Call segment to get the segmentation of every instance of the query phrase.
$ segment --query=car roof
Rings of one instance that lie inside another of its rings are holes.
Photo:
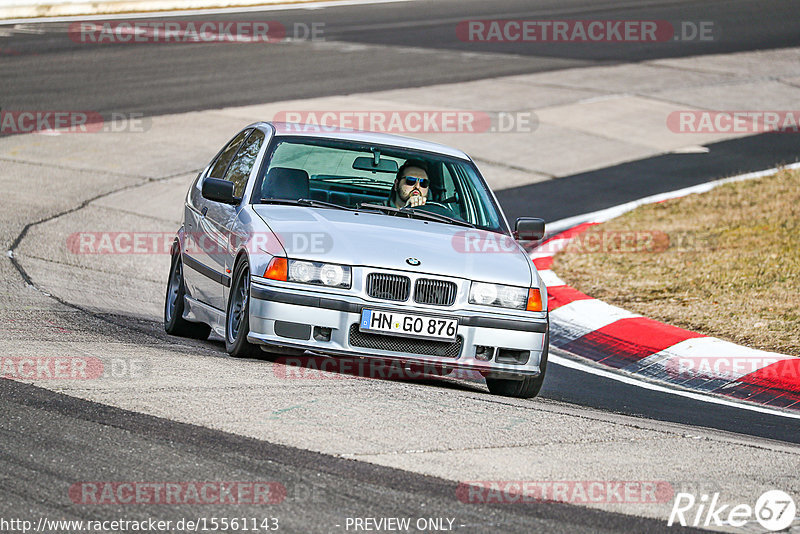
[[[249,126],[252,127],[261,127],[268,126],[274,128],[277,135],[293,137],[308,137],[349,141],[378,144],[410,149],[439,154],[469,161],[472,161],[467,154],[460,150],[444,145],[408,137],[391,134],[315,125],[293,123],[260,121]]]

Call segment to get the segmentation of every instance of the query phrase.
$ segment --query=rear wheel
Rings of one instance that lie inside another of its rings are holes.
[[[171,335],[199,339],[207,339],[211,330],[208,324],[187,321],[183,317],[185,289],[183,275],[181,254],[177,250],[172,259],[165,299],[164,318],[164,327],[166,332]]]
[[[233,357],[255,357],[261,354],[260,349],[246,340],[249,333],[250,276],[249,266],[246,259],[238,264],[234,275],[227,306],[225,336],[226,351]]]
[[[490,393],[502,396],[521,398],[534,398],[539,394],[545,378],[549,348],[549,331],[545,336],[544,345],[540,365],[540,374],[535,377],[526,377],[522,380],[500,379],[486,377],[486,380]]]

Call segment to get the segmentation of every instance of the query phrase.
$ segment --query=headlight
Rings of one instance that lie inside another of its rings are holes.
[[[502,307],[516,309],[526,309],[529,290],[526,288],[477,282],[472,282],[469,298],[469,302],[473,304]]]
[[[331,287],[347,288],[351,288],[351,270],[349,266],[296,260],[288,260],[288,281],[320,285]]]

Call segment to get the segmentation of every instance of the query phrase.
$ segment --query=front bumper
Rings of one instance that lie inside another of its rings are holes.
[[[546,314],[536,317],[523,317],[500,314],[492,315],[466,310],[441,309],[394,304],[385,301],[373,302],[353,295],[333,296],[328,293],[267,285],[254,280],[251,284],[249,341],[255,344],[301,349],[327,355],[374,358],[440,365],[447,368],[475,370],[487,376],[507,378],[520,378],[540,375],[540,365],[548,324]],[[361,333],[358,328],[363,308],[387,310],[459,318],[456,343],[426,341],[387,335]]]

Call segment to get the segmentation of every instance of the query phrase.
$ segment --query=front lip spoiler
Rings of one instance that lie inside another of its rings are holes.
[[[292,348],[306,351],[311,354],[328,357],[358,358],[362,357],[377,360],[388,360],[430,364],[454,369],[471,370],[479,372],[485,377],[521,380],[526,377],[539,377],[542,372],[522,369],[518,370],[502,370],[484,366],[460,363],[456,360],[450,361],[444,360],[431,360],[412,355],[405,357],[401,356],[379,355],[354,351],[345,351],[333,349],[327,349],[309,348],[303,345],[284,342],[278,342],[260,339],[252,336],[248,336],[248,342],[266,347],[273,346],[277,348]]]
[[[251,284],[250,294],[252,298],[274,302],[347,312],[360,314],[364,305],[330,298],[308,295],[291,294],[286,292],[276,291]],[[541,322],[518,320],[484,316],[460,316],[458,325],[539,333],[546,333],[548,329],[547,321]]]

